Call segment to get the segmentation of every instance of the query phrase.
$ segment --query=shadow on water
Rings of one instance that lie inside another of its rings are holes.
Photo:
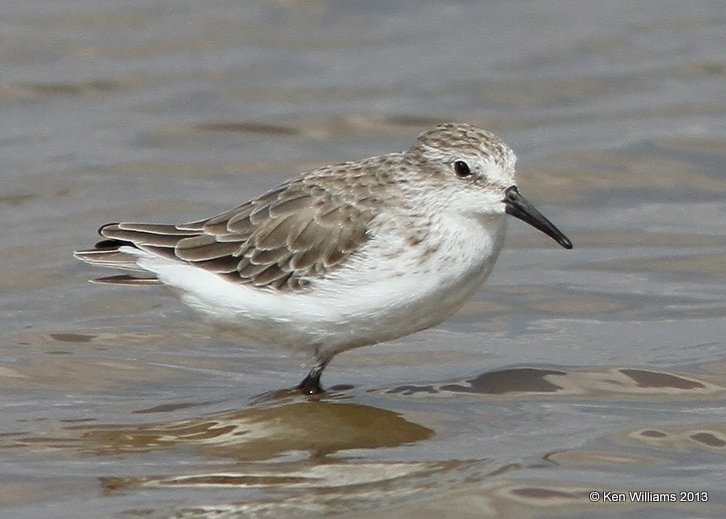
[[[549,407],[570,407],[624,409],[634,406],[666,407],[673,402],[696,401],[718,405],[726,394],[723,374],[698,376],[629,367],[585,368],[526,366],[487,372],[463,380],[421,385],[409,385],[361,391],[347,387],[309,398],[289,389],[258,396],[247,408],[174,420],[132,424],[72,423],[51,436],[39,437],[30,433],[6,434],[0,439],[0,449],[56,452],[108,460],[126,457],[144,459],[160,454],[167,460],[179,459],[164,469],[152,463],[154,473],[144,473],[143,464],[126,466],[127,473],[97,474],[102,496],[126,495],[140,492],[221,491],[242,492],[236,504],[207,508],[179,506],[177,510],[190,517],[213,517],[218,513],[332,513],[367,507],[385,500],[392,506],[406,502],[406,512],[437,509],[433,494],[411,502],[412,495],[433,484],[456,509],[512,513],[563,506],[573,513],[587,505],[590,486],[557,480],[557,469],[615,472],[632,466],[655,470],[677,465],[684,452],[692,459],[726,455],[726,423],[667,425],[642,419],[616,430],[604,428],[596,444],[557,449],[534,443],[528,456],[521,456],[522,443],[516,439],[516,428],[502,438],[498,414],[529,405],[532,415]],[[375,456],[370,450],[384,452],[391,448],[430,444],[452,434],[440,419],[453,404],[483,410],[477,457],[417,456],[415,460]],[[169,403],[130,412],[139,418],[194,409],[197,404]],[[409,408],[424,399],[425,413],[401,413],[382,408]],[[508,440],[517,443],[518,461],[513,464],[505,453]],[[131,516],[161,513],[161,509],[127,509]],[[352,397],[374,401],[376,406],[346,401]],[[531,479],[536,471],[546,476]],[[274,497],[282,491],[284,501]],[[369,454],[355,455],[364,448]],[[492,439],[484,434],[491,428]],[[541,438],[555,436],[551,431]]]
[[[553,394],[559,396],[604,397],[608,398],[634,396],[695,398],[715,397],[723,398],[726,389],[722,384],[692,377],[660,371],[632,368],[608,368],[584,370],[580,371],[572,368],[554,369],[534,367],[519,367],[490,372],[485,372],[473,378],[456,382],[431,385],[404,385],[384,391],[389,394],[400,394],[405,396],[461,394],[501,396],[516,396],[520,397]]]
[[[185,445],[199,449],[206,455],[240,460],[259,461],[270,459],[292,451],[305,452],[316,461],[343,450],[393,447],[425,440],[434,435],[433,430],[406,420],[397,413],[369,406],[320,400],[288,402],[178,421],[137,426],[107,425],[74,427],[74,431],[80,435],[82,449],[100,455],[111,455],[130,452],[145,452]]]

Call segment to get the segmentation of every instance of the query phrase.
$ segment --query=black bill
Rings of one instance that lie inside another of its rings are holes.
[[[511,215],[527,223],[551,237],[563,247],[567,249],[572,249],[573,245],[569,239],[553,224],[528,202],[519,192],[517,186],[511,186],[505,190],[505,196],[506,212]]]

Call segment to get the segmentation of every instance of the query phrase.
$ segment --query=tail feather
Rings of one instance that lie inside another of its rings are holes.
[[[194,236],[196,233],[188,231],[184,231],[177,229],[174,225],[160,224],[146,224],[124,223],[104,225],[99,231],[102,236],[108,238],[134,244],[136,246],[144,246],[163,247],[174,248],[179,241],[186,237]]]
[[[115,249],[91,249],[74,251],[74,257],[80,260],[95,266],[138,272],[144,272],[144,270],[137,265],[135,256],[122,251],[117,248]]]
[[[161,224],[129,223],[111,223],[101,227],[98,232],[104,239],[96,243],[94,248],[75,251],[74,255],[77,259],[98,267],[113,268],[132,273],[105,277],[91,280],[96,283],[120,285],[157,285],[161,283],[137,264],[138,254],[133,253],[142,250],[161,257],[174,258],[174,248],[179,240],[198,234],[189,230],[180,230],[175,225]]]
[[[156,277],[137,277],[129,275],[115,275],[101,278],[92,279],[91,282],[97,284],[121,285],[128,286],[157,286],[162,284]]]
[[[77,259],[98,267],[119,269],[130,273],[104,277],[92,280],[94,283],[121,285],[156,285],[161,284],[152,274],[138,265],[138,259],[146,253],[159,257],[179,261],[187,258],[175,255],[181,240],[192,239],[184,248],[185,254],[193,254],[194,250],[188,246],[192,243],[211,241],[216,245],[213,237],[200,237],[204,220],[178,226],[165,224],[132,223],[126,222],[106,224],[97,231],[104,239],[95,244],[94,248],[75,251],[74,255]],[[217,259],[213,259],[212,271],[226,273],[236,269],[238,258],[229,261],[224,258]],[[236,251],[239,245],[230,245],[231,251]]]
[[[185,236],[190,234],[189,230],[179,228],[178,226],[170,224],[155,224],[145,223],[123,222],[111,223],[103,225],[99,230],[99,234],[103,236],[107,236],[117,230],[133,231],[146,234],[170,235]]]

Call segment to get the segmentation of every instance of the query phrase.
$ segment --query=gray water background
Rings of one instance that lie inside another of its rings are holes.
[[[390,517],[723,517],[726,501],[726,338],[726,11],[721,1],[296,2],[80,1],[0,1],[0,327],[0,517],[276,517],[333,514]],[[92,245],[98,225],[118,219],[177,223],[223,211],[310,167],[405,149],[422,130],[446,120],[469,122],[495,131],[517,152],[520,188],[576,245],[567,252],[529,227],[512,220],[505,249],[489,281],[459,313],[433,330],[338,356],[325,374],[326,385],[348,385],[316,401],[274,392],[297,384],[310,359],[284,351],[253,348],[209,327],[164,290],[93,286],[86,279],[102,273],[72,259],[71,250]],[[605,492],[642,491],[708,491],[708,503],[604,503]]]

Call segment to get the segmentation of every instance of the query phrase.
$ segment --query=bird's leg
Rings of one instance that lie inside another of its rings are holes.
[[[324,392],[323,388],[320,385],[320,378],[323,371],[330,359],[322,358],[316,355],[315,359],[315,363],[309,373],[296,388],[305,394],[319,394]]]

